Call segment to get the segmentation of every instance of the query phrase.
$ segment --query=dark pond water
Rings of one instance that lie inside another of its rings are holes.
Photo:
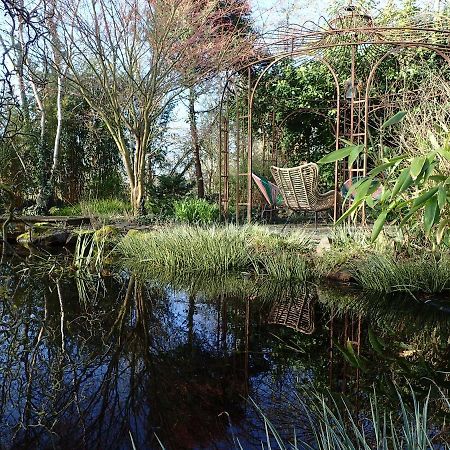
[[[141,280],[125,272],[102,277],[63,275],[58,265],[38,270],[7,262],[0,270],[0,448],[132,449],[131,436],[137,449],[159,448],[158,439],[169,449],[234,449],[238,439],[243,448],[261,448],[260,440],[265,440],[264,424],[251,399],[258,405],[286,439],[292,438],[294,427],[298,435],[308,436],[298,399],[307,397],[311,391],[346,394],[351,409],[358,415],[368,408],[368,394],[375,388],[388,408],[397,408],[394,384],[405,393],[411,388],[423,399],[431,385],[434,391],[448,389],[450,312],[444,299],[381,298],[328,286],[279,286],[264,279],[253,280],[238,276],[212,280],[190,279],[165,279]],[[434,401],[431,413],[440,424],[447,412],[440,402]],[[349,342],[361,359],[351,365],[343,348]],[[386,346],[381,353],[373,348],[373,335]]]

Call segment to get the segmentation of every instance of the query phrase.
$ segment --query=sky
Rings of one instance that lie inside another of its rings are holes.
[[[289,16],[292,23],[302,24],[307,21],[317,21],[320,16],[329,16],[328,12],[329,6],[334,1],[324,0],[249,0],[251,4],[253,12],[253,17],[258,27],[263,30],[273,29],[278,25],[286,23],[286,17]],[[444,0],[417,0],[416,4],[420,6],[430,5],[443,4],[447,2]],[[387,2],[387,0],[374,0],[374,11],[370,12],[376,16],[376,11],[382,8]],[[353,3],[357,6],[360,2],[356,0]],[[348,0],[340,0],[344,3],[348,3]],[[400,0],[396,0],[396,3],[404,3]]]
[[[274,29],[281,25],[286,25],[289,17],[289,23],[301,25],[308,21],[312,21],[317,22],[321,16],[329,17],[328,11],[331,0],[249,0],[252,8],[252,13],[256,29],[263,33]],[[174,112],[174,116],[170,126],[172,133],[183,135],[189,133],[189,126],[187,122],[187,108],[180,103]],[[374,0],[375,6],[371,13],[376,16],[376,11],[382,8],[387,2],[387,0]],[[429,4],[434,6],[437,2],[444,3],[446,0],[417,0],[416,3],[421,6]],[[397,0],[397,3],[403,3],[403,0]],[[345,4],[349,0],[342,0]],[[360,3],[355,0],[354,4]]]
[[[288,15],[290,18],[291,22],[302,24],[308,20],[316,20],[321,16],[326,14],[328,5],[328,1],[312,0],[309,1],[305,0],[291,1],[293,0],[250,0],[253,13],[253,17],[256,23],[258,29],[265,31],[272,29],[281,24],[285,24]]]

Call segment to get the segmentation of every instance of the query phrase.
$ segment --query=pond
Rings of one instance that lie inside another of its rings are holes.
[[[408,394],[411,388],[421,400],[432,390],[430,412],[437,435],[449,409],[439,399],[439,391],[447,393],[449,364],[450,306],[445,299],[416,300],[412,297],[375,297],[351,289],[328,286],[276,284],[268,280],[237,275],[208,280],[158,276],[153,279],[142,279],[122,270],[97,276],[89,274],[68,275],[63,269],[64,261],[31,268],[17,261],[9,261],[1,266],[0,279],[1,318],[0,327],[0,448],[127,449],[160,449],[160,441],[168,449],[205,449],[260,448],[267,437],[262,412],[288,443],[295,434],[307,440],[312,436],[305,421],[305,398],[316,395],[344,395],[351,410],[362,419],[370,406],[368,396],[375,389],[385,407],[394,411],[398,406],[397,391]]]

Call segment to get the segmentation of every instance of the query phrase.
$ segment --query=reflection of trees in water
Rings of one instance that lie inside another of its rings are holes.
[[[190,295],[185,322],[175,323],[166,291],[137,281],[132,277],[127,281],[125,290],[111,281],[93,304],[78,299],[74,281],[52,280],[30,280],[11,290],[1,308],[3,320],[0,335],[2,352],[0,381],[2,445],[12,441],[15,448],[28,448],[46,444],[70,448],[113,448],[129,444],[128,430],[132,432],[139,448],[146,448],[155,443],[154,432],[170,447],[179,448],[201,445],[226,438],[227,420],[217,415],[226,410],[237,424],[243,417],[242,396],[247,392],[245,338],[245,307],[228,306],[226,296],[216,302],[217,323],[210,324],[219,338],[215,353],[195,333],[195,295]],[[229,330],[233,330],[234,339],[228,340]]]
[[[154,433],[170,448],[205,446],[230,439],[226,416],[217,416],[227,410],[236,429],[236,433],[247,446],[256,446],[264,430],[258,430],[257,414],[247,407],[244,397],[249,394],[279,427],[290,433],[297,416],[304,413],[297,408],[295,385],[313,385],[321,392],[329,387],[330,367],[333,386],[370,390],[373,382],[386,370],[376,354],[372,356],[367,334],[368,322],[358,318],[377,314],[373,324],[379,331],[393,326],[392,317],[386,312],[385,324],[372,299],[365,312],[348,300],[347,308],[337,309],[347,301],[320,289],[313,335],[307,336],[284,326],[270,325],[270,313],[274,308],[297,304],[296,313],[305,312],[305,298],[315,298],[315,287],[278,285],[262,280],[233,277],[214,281],[185,280],[179,287],[187,294],[175,293],[168,285],[178,285],[171,281],[147,282],[134,278],[100,280],[93,278],[87,280],[53,279],[16,275],[12,269],[4,268],[0,275],[0,420],[0,448],[12,442],[15,448],[54,446],[73,448],[113,448],[130,446],[129,430],[133,435],[138,449],[157,446]],[[348,339],[367,357],[378,363],[359,375],[336,350],[330,354],[332,336],[342,343]],[[409,335],[399,326],[395,329],[400,338]],[[444,364],[441,355],[435,355],[435,367]],[[445,326],[436,316],[433,327]],[[399,373],[391,366],[390,376]]]
[[[259,324],[253,321],[251,327],[253,336],[264,329],[257,329],[260,323],[294,324],[297,329],[304,319],[308,324],[307,329],[313,328],[310,320],[314,314],[314,308],[309,310],[303,306],[313,304],[304,301],[318,296],[316,330],[311,338],[280,327],[265,327],[273,336],[265,336],[264,344],[268,350],[265,356],[270,362],[270,374],[276,386],[273,390],[278,399],[267,406],[273,409],[272,420],[288,428],[293,418],[302,414],[297,411],[293,386],[314,384],[315,388],[322,392],[329,391],[350,394],[349,404],[356,412],[369,408],[367,394],[373,391],[374,385],[385,398],[388,407],[396,407],[398,401],[395,385],[408,397],[412,386],[418,398],[424,398],[433,382],[446,391],[449,386],[445,374],[439,373],[439,369],[448,370],[448,336],[450,332],[449,319],[424,304],[417,304],[416,300],[399,296],[376,297],[349,289],[336,289],[328,290],[324,287],[277,284],[266,278],[250,280],[244,277],[232,276],[221,281],[222,289],[231,291],[242,298],[241,303],[250,298],[255,303],[253,316],[259,316]],[[212,281],[195,279],[196,290],[217,294],[221,289]],[[338,343],[343,349],[350,343],[361,367],[351,364],[337,347]],[[383,336],[385,347],[380,354],[375,351],[369,337],[369,327],[373,334]],[[252,394],[262,405],[265,401],[264,386],[256,388],[254,379]],[[407,348],[417,348],[421,348],[421,356],[409,358]],[[178,280],[185,289],[189,289],[189,280]],[[287,381],[291,375],[296,381]],[[435,388],[436,397],[441,396]],[[282,310],[282,314],[271,313]]]
[[[328,286],[321,286],[319,290],[319,302],[329,310],[331,319],[329,322],[330,340],[334,344],[330,353],[330,387],[353,394],[349,396],[349,403],[358,409],[362,406],[361,396],[353,395],[354,392],[369,392],[375,388],[378,393],[379,404],[385,403],[389,409],[394,410],[398,404],[398,391],[404,394],[405,399],[410,398],[412,389],[417,399],[424,400],[431,391],[431,395],[436,423],[441,423],[444,416],[448,415],[447,405],[442,400],[442,396],[449,392],[450,386],[447,376],[450,352],[450,316],[437,311],[434,307],[405,294],[382,296],[350,289],[344,291]]]

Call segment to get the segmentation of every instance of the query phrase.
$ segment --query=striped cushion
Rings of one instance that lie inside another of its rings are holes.
[[[267,203],[271,206],[280,206],[283,202],[282,196],[278,187],[265,178],[256,175],[252,173],[252,177],[259,189],[263,195]]]

